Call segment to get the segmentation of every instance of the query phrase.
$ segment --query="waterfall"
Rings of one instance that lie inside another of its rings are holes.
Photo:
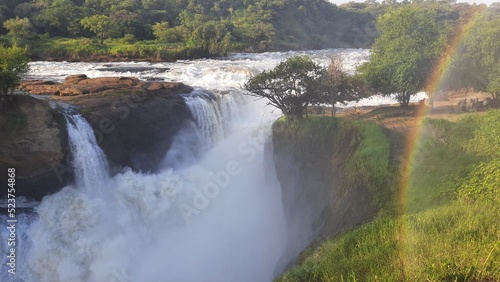
[[[77,187],[81,187],[86,189],[90,192],[100,192],[104,181],[108,178],[108,164],[105,155],[98,145],[92,128],[86,120],[81,115],[77,114],[71,115],[67,114],[66,117],[67,125],[67,129],[71,151],[73,158],[72,164],[74,169],[76,183]]]
[[[277,115],[267,115],[263,104],[246,99],[238,90],[208,97],[196,96],[184,97],[195,119],[178,132],[164,160],[169,164],[155,173],[143,173],[125,169],[112,176],[108,173],[108,165],[88,122],[79,114],[66,114],[68,132],[76,180],[76,184],[65,187],[57,193],[45,197],[36,209],[36,215],[28,217],[20,228],[18,272],[15,277],[0,273],[0,281],[50,282],[61,281],[91,282],[96,281],[249,281],[272,281],[275,268],[284,250],[286,238],[284,217],[279,184],[274,174],[272,157],[266,154],[272,124]],[[1,242],[6,242],[4,229],[0,234]],[[193,154],[201,145],[204,152]]]
[[[204,149],[206,150],[212,147],[230,132],[233,130],[235,124],[237,124],[241,121],[240,117],[242,116],[245,109],[244,105],[247,101],[241,93],[237,91],[233,91],[230,93],[211,95],[198,89],[191,95],[183,97],[192,114],[196,123],[199,135],[201,136]]]
[[[203,147],[208,148],[212,147],[223,135],[222,118],[220,112],[216,106],[216,102],[205,99],[201,97],[193,97],[189,96],[184,98],[194,118],[203,141]]]
[[[104,281],[209,281],[272,281],[278,263],[284,252],[287,237],[279,183],[276,178],[270,141],[272,123],[281,115],[262,100],[256,101],[243,94],[242,86],[251,74],[270,69],[290,53],[269,54],[249,54],[242,57],[234,56],[230,59],[200,60],[154,64],[172,70],[161,74],[132,74],[142,79],[152,78],[183,82],[195,88],[195,92],[183,98],[192,113],[193,121],[188,121],[176,135],[158,170],[153,173],[135,172],[126,168],[111,175],[104,155],[87,121],[78,114],[66,114],[68,132],[76,179],[76,183],[44,198],[36,209],[36,215],[26,215],[20,226],[18,272],[15,277],[4,274],[5,266],[0,267],[0,281],[50,282],[65,281],[85,282]],[[93,77],[111,75],[103,69],[109,65],[128,65],[132,63],[70,63],[32,62],[34,78],[56,80],[73,73],[85,73]],[[0,251],[5,252],[6,233],[4,229],[0,234]],[[348,51],[345,56],[355,55],[358,51]],[[150,63],[140,62],[133,65],[145,65]]]

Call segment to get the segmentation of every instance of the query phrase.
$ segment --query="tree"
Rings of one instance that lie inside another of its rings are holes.
[[[330,56],[330,63],[326,69],[325,73],[322,79],[322,84],[323,86],[321,94],[314,98],[314,102],[321,103],[325,103],[331,105],[331,114],[334,118],[336,114],[335,104],[339,103],[345,104],[348,101],[358,100],[365,94],[369,92],[363,81],[359,77],[348,75],[342,68],[342,62],[339,56]]]
[[[294,118],[301,119],[308,105],[313,101],[314,97],[320,93],[321,89],[321,80],[324,74],[324,70],[307,56],[299,56],[290,58],[279,64],[273,69],[269,71],[265,71],[251,78],[245,85],[246,90],[250,91],[249,95],[268,99],[268,104],[272,105],[280,109],[287,118]]]
[[[21,18],[17,17],[4,21],[3,25],[8,31],[9,29],[9,35],[10,35],[17,38],[30,38],[35,34],[32,30],[33,26],[28,18]]]
[[[26,49],[15,46],[13,47],[7,48],[0,44],[0,97],[4,97],[10,93],[18,84],[20,80],[21,75],[29,71],[29,60],[26,54]]]
[[[398,102],[403,106],[408,106],[411,96],[424,88],[427,82],[427,77],[431,72],[438,57],[446,42],[446,35],[444,29],[438,26],[436,14],[434,10],[412,5],[407,5],[400,8],[391,10],[377,20],[377,26],[381,33],[380,37],[376,39],[372,48],[370,62],[363,64],[358,70],[370,86],[383,94],[391,94],[396,93]]]
[[[83,18],[84,10],[82,7],[70,1],[54,1],[46,8],[41,10],[39,14],[35,17],[37,21],[42,22],[46,31],[53,35],[63,36],[79,34],[82,30],[82,26],[80,24],[81,19]]]
[[[182,40],[182,35],[177,28],[170,28],[169,23],[167,22],[158,22],[152,26],[154,36],[155,36],[158,41],[166,42],[168,43],[181,42]]]
[[[186,44],[187,47],[199,50],[203,56],[219,56],[226,55],[230,51],[232,42],[231,38],[230,25],[229,23],[221,21],[220,22],[214,21],[208,21],[208,22],[200,26],[193,31],[189,39]]]
[[[446,78],[447,88],[454,90],[464,88],[473,88],[478,91],[483,91],[491,93],[496,98],[500,98],[500,46],[497,39],[500,38],[500,14],[491,8],[485,11],[479,11],[474,17],[470,29],[465,31],[465,36],[458,54],[453,60],[448,74]]]
[[[113,26],[113,23],[108,16],[104,15],[94,15],[92,16],[86,17],[81,20],[81,24],[85,29],[89,29],[90,31],[95,33],[100,40],[100,44],[104,44],[104,40],[108,35],[108,33],[112,30]]]

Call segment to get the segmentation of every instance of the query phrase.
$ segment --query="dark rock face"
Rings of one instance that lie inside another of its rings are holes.
[[[111,164],[117,169],[127,166],[137,171],[155,171],[168,150],[177,132],[188,122],[192,120],[191,113],[180,94],[191,92],[192,88],[181,83],[157,82],[146,82],[133,78],[102,78],[90,79],[83,75],[75,75],[67,78],[64,84],[56,84],[52,82],[29,82],[24,84],[30,86],[34,92],[48,90],[67,91],[78,89],[79,95],[70,97],[52,96],[52,100],[62,100],[73,105],[88,121],[93,128],[98,142]],[[39,199],[48,194],[56,192],[74,179],[72,164],[64,115],[48,106],[54,101],[39,100],[27,95],[12,96],[15,101],[1,104],[0,119],[0,182],[6,184],[7,168],[14,167],[16,171],[16,179],[17,183],[16,196],[26,196],[33,199]],[[0,198],[6,198],[6,189],[3,189]]]
[[[357,131],[348,132],[340,144],[336,144],[317,136],[304,137],[295,135],[279,127],[284,124],[275,124],[273,131],[274,158],[277,176],[282,188],[282,201],[287,224],[288,241],[284,258],[277,267],[276,273],[280,274],[285,269],[296,263],[296,261],[288,261],[290,257],[296,257],[307,247],[321,242],[330,237],[352,228],[373,217],[376,211],[372,204],[372,195],[363,187],[343,187],[345,169],[344,165],[349,157],[356,149],[359,143]]]
[[[146,93],[128,94],[115,96],[111,95],[90,95],[82,97],[73,103],[85,117],[94,129],[98,143],[110,161],[119,166],[128,166],[135,170],[146,171],[155,171],[172,143],[172,139],[186,121],[192,119],[191,113],[181,96],[166,93],[164,88],[162,94]]]
[[[30,198],[39,199],[45,195],[55,192],[67,183],[72,176],[71,172],[63,176],[57,173],[59,166],[64,163],[67,156],[66,151],[63,149],[67,143],[67,134],[63,115],[51,109],[48,102],[39,100],[29,96],[17,96],[2,105],[3,109],[0,113],[0,119],[6,124],[1,128],[0,147],[0,177],[2,185],[6,183],[7,169],[13,167],[16,171],[16,197],[23,196]],[[3,189],[0,197],[5,198],[7,189]],[[8,128],[18,121],[16,126]]]

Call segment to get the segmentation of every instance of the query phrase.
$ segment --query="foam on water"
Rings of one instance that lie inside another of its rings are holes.
[[[79,187],[84,187],[88,189],[90,193],[99,193],[108,176],[108,164],[104,154],[97,144],[93,129],[81,115],[77,114],[73,115],[66,115],[68,136],[73,159],[73,168],[75,171],[76,185]]]
[[[18,260],[19,268],[15,278],[1,274],[2,281],[255,281],[271,281],[274,276],[275,267],[283,252],[286,238],[279,183],[276,179],[272,159],[266,158],[264,149],[270,135],[272,122],[280,115],[270,111],[263,103],[246,99],[237,90],[219,95],[212,100],[199,96],[185,97],[196,118],[196,123],[186,127],[202,133],[199,141],[203,144],[211,143],[200,156],[192,155],[189,165],[167,167],[155,174],[138,173],[126,170],[112,177],[106,174],[107,164],[101,160],[102,152],[98,147],[88,124],[79,114],[68,117],[68,129],[74,160],[76,183],[55,194],[46,197],[36,209],[37,215],[21,227],[24,235]],[[174,151],[185,145],[184,142],[174,142],[170,151]],[[102,177],[101,188],[106,194],[93,189]],[[181,131],[178,137],[190,136]]]

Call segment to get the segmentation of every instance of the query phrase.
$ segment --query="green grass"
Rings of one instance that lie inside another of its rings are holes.
[[[489,152],[490,147],[494,148],[499,145],[497,135],[489,133],[498,129],[498,123],[488,122],[500,118],[500,111],[492,111],[484,115],[469,116],[457,122],[450,122],[442,120],[426,120],[426,129],[432,128],[432,134],[424,134],[419,143],[420,156],[417,163],[412,163],[413,167],[408,186],[400,191],[400,204],[405,207],[403,214],[387,212],[383,213],[371,222],[331,240],[326,241],[316,248],[304,251],[297,266],[287,271],[276,281],[500,281],[500,167],[500,163],[495,156],[480,154],[470,140],[481,140],[481,151]]]
[[[163,43],[153,40],[137,41],[124,38],[105,39],[104,44],[100,44],[96,38],[49,38],[43,35],[33,40],[24,40],[20,44],[28,46],[29,53],[34,59],[67,60],[83,61],[104,59],[109,60],[152,60],[173,61],[177,59],[195,58],[199,57],[196,50],[191,50],[181,43]],[[11,42],[13,40],[7,36],[0,36],[0,41]]]

